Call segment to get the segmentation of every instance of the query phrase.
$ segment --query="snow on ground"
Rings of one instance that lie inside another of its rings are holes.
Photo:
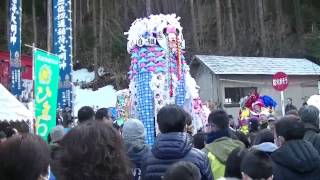
[[[81,89],[80,86],[74,86],[74,87],[73,91],[75,96],[74,103],[74,112],[76,116],[79,109],[83,106],[90,106],[96,108],[97,106],[100,108],[115,107],[117,98],[117,93],[113,86],[109,85],[104,87],[103,87],[95,91],[91,89]],[[74,71],[73,74],[73,82],[90,82],[94,80],[94,72],[90,72],[89,73],[87,69],[79,69],[81,70]]]
[[[90,82],[94,80],[95,76],[94,72],[89,72],[87,69],[83,68],[84,69],[80,69],[76,71],[73,71],[73,82]]]
[[[82,89],[78,86],[74,87],[75,98],[74,105],[74,110],[76,116],[78,111],[82,106],[89,106],[94,107],[98,106],[100,108],[115,107],[117,99],[116,91],[113,87],[109,85],[92,92],[92,89]]]

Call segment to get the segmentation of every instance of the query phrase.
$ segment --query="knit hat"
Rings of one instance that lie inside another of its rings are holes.
[[[319,123],[319,111],[317,107],[310,105],[305,107],[304,107],[300,109],[299,113],[301,120],[305,123],[310,123],[315,126],[318,127]]]
[[[50,134],[52,142],[53,143],[54,143],[62,139],[65,134],[64,127],[60,125],[59,125],[54,128],[52,130]]]
[[[143,139],[144,141],[145,137],[145,129],[143,124],[140,120],[134,119],[128,119],[124,124],[122,131],[122,133],[124,140],[128,140]]]

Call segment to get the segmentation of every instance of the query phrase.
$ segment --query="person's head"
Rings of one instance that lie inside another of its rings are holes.
[[[97,111],[95,115],[95,120],[102,121],[106,123],[108,123],[112,124],[113,121],[111,115],[112,117],[111,113],[108,108],[101,108],[98,110]]]
[[[267,119],[268,121],[268,129],[270,129],[273,133],[274,127],[274,125],[277,120],[277,117],[273,115],[269,115]]]
[[[261,112],[261,105],[256,103],[254,103],[253,106],[253,108],[252,108],[254,112]]]
[[[122,131],[123,140],[128,149],[129,148],[133,146],[140,146],[145,144],[145,129],[143,124],[140,120],[134,119],[128,119],[124,124]]]
[[[56,143],[60,141],[63,137],[65,135],[65,131],[63,126],[59,125],[55,127],[54,127],[50,133],[50,139],[52,143]]]
[[[255,132],[256,132],[260,129],[259,122],[258,118],[250,118],[248,121],[248,125],[249,131],[250,133]]]
[[[94,121],[89,121],[71,129],[63,138],[59,143],[61,153],[55,161],[54,165],[56,165],[57,173],[55,174],[57,178],[62,180],[73,179],[80,179],[87,180],[94,179],[98,180],[111,179],[126,180],[131,178],[128,161],[122,145],[122,139],[117,131],[110,124]]]
[[[313,125],[314,126],[319,127],[319,109],[317,107],[313,106],[309,105],[311,106],[306,106],[300,109],[299,114],[300,117],[303,123],[309,123]]]
[[[228,115],[224,110],[220,109],[218,110],[216,110],[210,113],[208,118],[208,122],[212,127],[212,131],[225,130],[229,128],[229,119]]]
[[[241,165],[242,179],[245,180],[271,180],[273,179],[272,168],[272,162],[270,157],[267,153],[257,150],[252,149],[246,154],[242,160]]]
[[[95,113],[93,109],[91,107],[87,106],[84,106],[80,108],[78,112],[78,122],[81,123],[86,122],[84,121],[89,121],[94,119]]]
[[[291,105],[292,103],[292,98],[287,98],[287,104]]]
[[[175,180],[179,179],[188,180],[201,180],[201,174],[199,168],[191,162],[179,161],[168,168],[164,176],[163,180]]]
[[[294,140],[298,140],[303,138],[305,132],[303,123],[299,121],[299,118],[295,116],[291,115],[287,116],[282,117],[277,123],[276,121],[275,125],[274,138],[276,143],[279,147],[283,145],[286,141]]]
[[[185,131],[191,135],[193,134],[194,129],[193,128],[192,121],[192,117],[189,113],[185,111],[186,115],[186,130]]]
[[[225,169],[225,174],[224,176],[228,178],[237,178],[241,179],[242,177],[240,169],[241,162],[243,158],[246,154],[247,153],[247,149],[242,148],[238,147],[239,148],[234,149],[230,154],[227,159]]]
[[[273,143],[274,141],[274,136],[272,131],[268,129],[262,129],[264,130],[260,130],[257,134],[253,143],[253,145],[257,145],[262,143],[269,142]]]
[[[299,117],[299,114],[297,109],[296,108],[292,108],[286,112],[285,111],[285,115],[293,115]]]
[[[245,144],[245,147],[248,148],[251,146],[251,145],[248,139],[248,136],[244,134],[244,133],[240,131],[236,131],[235,134],[238,140],[244,143],[242,144]]]
[[[184,132],[187,122],[186,112],[183,109],[176,105],[167,105],[160,109],[160,110],[157,115],[157,122],[161,133],[180,132]]]
[[[50,153],[48,145],[42,140],[39,136],[31,134],[21,134],[7,139],[6,141],[0,144],[0,179],[21,180],[40,180],[48,174],[48,170],[50,158]]]
[[[203,149],[205,146],[205,135],[206,137],[205,133],[198,133],[194,135],[193,138],[193,144],[194,148],[201,149]]]

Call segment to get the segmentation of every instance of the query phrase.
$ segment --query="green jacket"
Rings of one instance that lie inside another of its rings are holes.
[[[221,177],[224,177],[225,171],[225,165],[228,158],[228,157],[233,150],[239,147],[241,148],[245,148],[245,146],[241,141],[237,140],[227,137],[222,137],[209,144],[205,145],[205,148],[201,150],[207,154],[211,164],[211,169],[214,176],[214,179],[217,179]]]

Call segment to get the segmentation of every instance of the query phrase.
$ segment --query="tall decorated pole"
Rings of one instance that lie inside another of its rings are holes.
[[[8,46],[9,46],[10,56],[10,68],[11,74],[10,72],[11,80],[11,85],[10,87],[11,93],[18,97],[21,95],[22,91],[21,70],[21,24],[22,8],[21,10],[22,1],[20,0],[10,0],[9,3],[9,13],[10,27],[9,32],[10,40]]]
[[[71,4],[71,0],[53,0],[53,50],[54,54],[57,54],[60,59],[60,76],[59,81],[58,104],[58,108],[62,109],[63,108],[68,107],[72,109],[72,33]]]

